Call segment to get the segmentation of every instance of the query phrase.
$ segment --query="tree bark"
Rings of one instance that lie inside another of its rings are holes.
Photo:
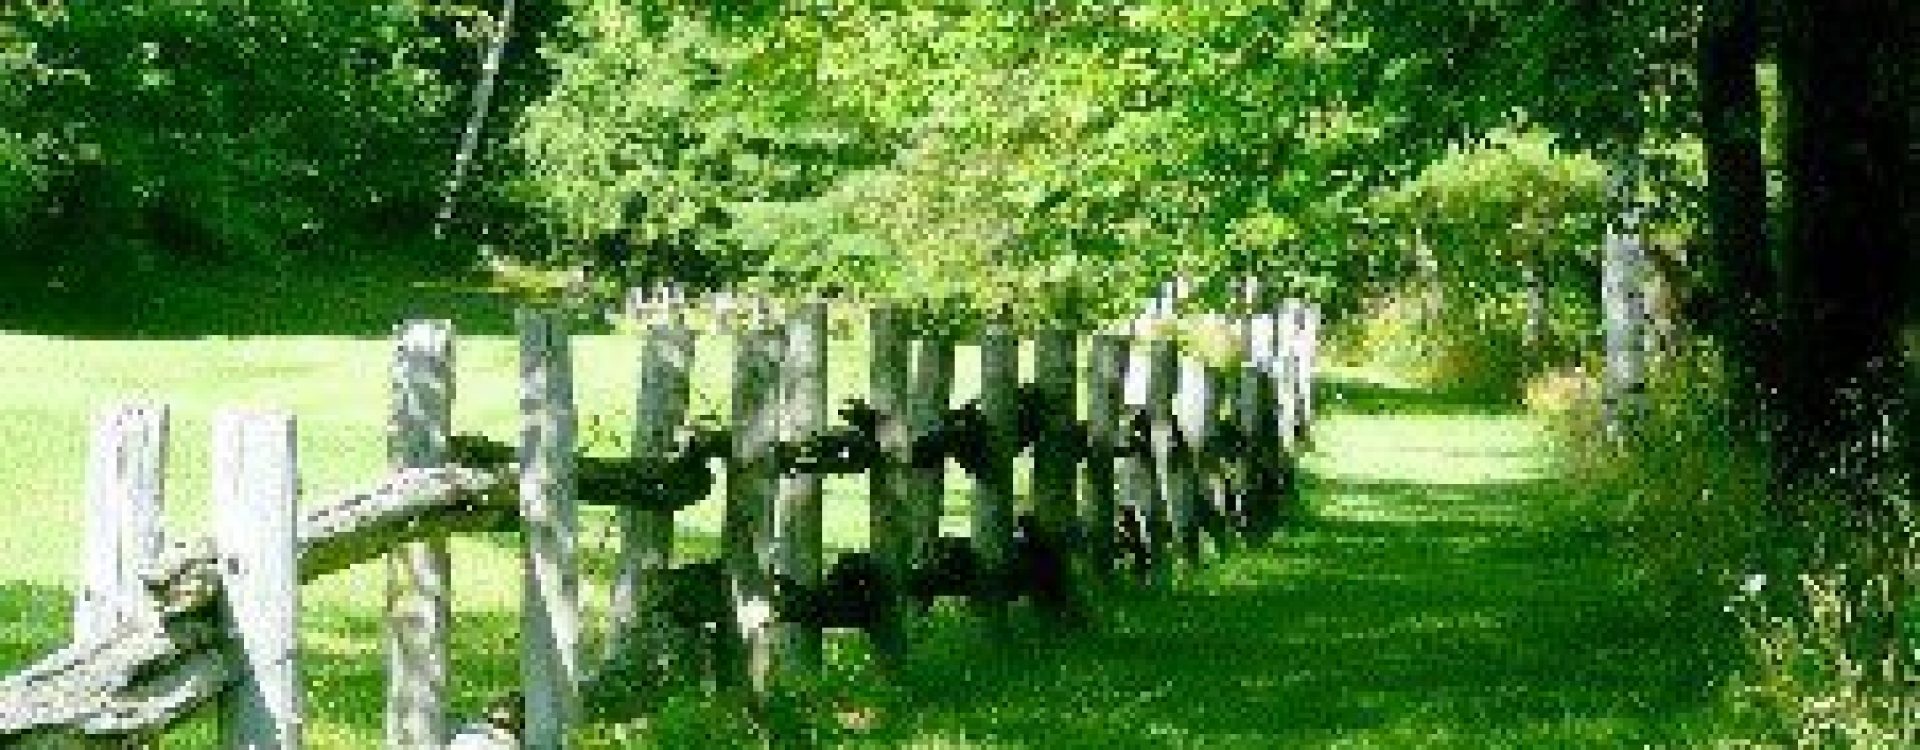
[[[1707,0],[1697,54],[1703,141],[1708,178],[1706,208],[1711,229],[1704,261],[1706,282],[1696,299],[1708,307],[1698,312],[1702,327],[1720,340],[1726,352],[1736,402],[1762,410],[1779,385],[1773,354],[1778,344],[1777,281],[1767,237],[1768,207],[1762,151],[1763,117],[1756,70],[1761,49],[1760,0]]]
[[[1888,440],[1890,431],[1912,430],[1911,381],[1902,347],[1903,330],[1915,322],[1916,253],[1920,253],[1920,209],[1912,183],[1920,160],[1916,81],[1920,76],[1910,45],[1920,34],[1920,7],[1908,0],[1786,1],[1783,8],[1780,60],[1786,129],[1785,151],[1790,207],[1782,256],[1782,283],[1789,345],[1784,348],[1782,450],[1784,477],[1791,481],[1837,476],[1843,479],[1910,471],[1919,458],[1912,438]]]
[[[1609,433],[1621,437],[1633,430],[1644,409],[1645,368],[1643,344],[1644,312],[1641,295],[1645,253],[1636,194],[1640,163],[1634,150],[1637,140],[1625,140],[1616,146],[1608,164],[1609,222],[1603,238],[1601,292],[1604,328],[1605,368],[1602,384],[1604,415]]]

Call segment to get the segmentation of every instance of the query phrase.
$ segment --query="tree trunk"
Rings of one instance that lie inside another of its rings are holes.
[[[1767,238],[1768,209],[1762,151],[1763,116],[1756,72],[1761,47],[1759,0],[1707,0],[1697,58],[1708,185],[1706,208],[1711,229],[1704,261],[1706,282],[1696,300],[1708,307],[1698,311],[1699,322],[1725,346],[1734,400],[1761,414],[1779,382],[1774,354],[1778,344],[1777,282]]]
[[[1542,350],[1546,346],[1548,308],[1547,281],[1537,261],[1529,261],[1521,269],[1525,298],[1525,314],[1522,333],[1528,361],[1536,365],[1544,363],[1546,359]]]
[[[1920,37],[1920,7],[1908,0],[1853,0],[1849,2],[1787,1],[1783,9],[1781,64],[1790,208],[1782,257],[1782,283],[1789,345],[1784,348],[1782,467],[1789,482],[1837,475],[1844,479],[1907,471],[1920,460],[1911,437],[1889,440],[1891,431],[1912,428],[1908,367],[1902,351],[1903,330],[1915,322],[1916,253],[1920,251],[1920,212],[1912,182],[1920,156],[1914,102],[1920,101],[1912,40]]]
[[[1611,433],[1619,436],[1630,430],[1642,409],[1645,380],[1643,339],[1644,313],[1642,296],[1645,252],[1640,231],[1640,219],[1636,202],[1638,157],[1628,140],[1610,157],[1608,183],[1611,216],[1603,240],[1601,290],[1606,353],[1603,392],[1606,425]]]

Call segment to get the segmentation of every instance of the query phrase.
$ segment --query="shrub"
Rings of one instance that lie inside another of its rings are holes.
[[[1517,293],[1490,290],[1431,299],[1418,286],[1409,286],[1365,304],[1356,324],[1340,334],[1336,344],[1350,360],[1400,373],[1419,384],[1456,395],[1498,402],[1518,402],[1525,394],[1527,382],[1537,375],[1574,364],[1594,317],[1577,298],[1552,297],[1546,328],[1530,341],[1526,329],[1524,305]]]
[[[1740,671],[1739,707],[1764,741],[1819,747],[1909,747],[1920,745],[1920,669],[1916,669],[1913,592],[1920,581],[1920,560],[1909,498],[1890,498],[1893,512],[1868,518],[1852,513],[1860,487],[1801,488],[1789,496],[1776,489],[1762,450],[1725,398],[1725,373],[1711,352],[1698,350],[1675,357],[1654,373],[1643,418],[1626,435],[1610,436],[1588,408],[1551,413],[1570,468],[1589,491],[1589,514],[1613,528],[1652,596],[1703,634],[1733,633],[1747,658]]]

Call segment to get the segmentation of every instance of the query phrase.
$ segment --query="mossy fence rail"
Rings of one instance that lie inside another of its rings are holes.
[[[999,627],[1013,602],[1025,598],[1041,616],[1080,621],[1093,591],[1132,573],[1150,584],[1164,583],[1173,567],[1264,540],[1279,528],[1295,495],[1295,455],[1309,425],[1318,312],[1296,301],[1238,305],[1240,314],[1173,317],[1170,295],[1126,325],[1083,336],[1066,330],[1035,333],[1031,383],[1020,382],[1020,341],[1006,324],[988,323],[979,339],[979,398],[952,408],[956,341],[913,337],[903,307],[871,306],[869,393],[828,420],[826,304],[794,304],[785,315],[749,314],[723,327],[734,340],[730,425],[688,419],[695,332],[678,307],[652,317],[644,338],[632,457],[613,461],[578,453],[569,338],[558,312],[520,313],[522,431],[517,449],[452,431],[454,333],[445,321],[412,321],[397,327],[389,443],[393,471],[364,490],[300,509],[293,416],[273,410],[223,410],[214,421],[212,534],[171,542],[160,524],[168,408],[138,403],[105,410],[96,423],[88,475],[85,568],[76,600],[73,643],[0,682],[0,746],[110,745],[163,732],[204,705],[218,711],[219,743],[232,748],[300,747],[303,722],[297,625],[301,582],[378,558],[388,567],[386,743],[392,747],[561,747],[597,696],[624,696],[635,665],[658,667],[695,631],[712,630],[716,682],[752,695],[819,666],[823,628],[865,630],[882,664],[899,660],[909,647],[905,623],[936,596],[966,597],[988,627]],[[449,718],[449,534],[518,531],[524,542],[520,687],[483,720],[455,728]],[[581,503],[615,506],[621,546],[602,654],[583,654],[577,541]],[[871,549],[841,554],[829,568],[822,549],[822,476],[868,475]],[[720,557],[714,562],[674,564],[675,512],[707,497],[718,484],[725,488]],[[943,538],[939,531],[949,461],[973,480],[969,535]],[[1229,354],[1205,356],[1193,331],[1225,333]],[[1017,502],[1015,460],[1031,454],[1029,503]]]

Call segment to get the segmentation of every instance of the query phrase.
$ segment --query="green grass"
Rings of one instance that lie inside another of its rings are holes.
[[[1634,568],[1599,531],[1569,528],[1554,511],[1562,495],[1540,426],[1523,415],[1357,377],[1334,377],[1322,401],[1336,413],[1321,424],[1309,467],[1309,517],[1269,549],[1213,562],[1163,593],[1127,592],[1103,603],[1097,627],[1065,632],[1023,617],[1007,640],[992,643],[966,614],[944,609],[918,632],[911,663],[889,684],[864,667],[859,638],[839,637],[834,687],[848,704],[877,716],[870,728],[835,735],[847,746],[1066,747],[1522,747],[1688,745],[1710,739],[1722,721],[1714,678],[1724,670],[1721,634],[1663,615],[1635,587]],[[308,503],[381,473],[387,345],[371,322],[345,322],[339,335],[239,335],[170,323],[160,338],[132,332],[47,337],[45,328],[0,335],[0,422],[0,496],[11,501],[10,523],[0,524],[0,673],[64,640],[79,551],[85,430],[93,410],[131,395],[174,406],[168,514],[173,531],[196,534],[204,528],[209,417],[223,403],[275,404],[298,414],[301,466]],[[312,747],[371,747],[380,742],[382,571],[369,564],[305,588],[302,627]],[[476,537],[455,542],[457,713],[468,715],[515,680],[519,563],[512,537]],[[490,303],[451,311],[468,332],[458,343],[457,427],[511,440],[516,427],[515,345]],[[618,434],[627,430],[638,345],[632,337],[601,333],[579,338],[577,385],[582,412]],[[864,547],[866,511],[857,479],[829,484],[827,534],[837,550]],[[602,607],[612,547],[604,514],[595,512],[583,538],[589,609]],[[697,411],[724,412],[728,347],[710,337],[699,350]],[[867,366],[859,341],[841,341],[831,353],[835,399],[858,393]],[[696,554],[709,553],[719,505],[710,501],[680,516]],[[170,738],[169,746],[204,746],[203,721]],[[690,710],[660,722],[661,731],[680,731],[707,714]],[[959,513],[964,482],[954,480],[950,508]]]
[[[1535,510],[1557,492],[1538,427],[1523,417],[1471,415],[1440,417],[1340,415],[1323,422],[1312,461],[1311,518],[1269,550],[1215,561],[1166,594],[1136,594],[1115,602],[1102,626],[1071,634],[1032,628],[1012,644],[986,644],[962,625],[925,647],[900,687],[896,732],[875,744],[933,740],[983,747],[1623,747],[1690,745],[1709,741],[1723,719],[1714,678],[1724,666],[1712,635],[1671,619],[1637,596],[1631,564],[1605,547],[1603,534],[1570,534]]]

